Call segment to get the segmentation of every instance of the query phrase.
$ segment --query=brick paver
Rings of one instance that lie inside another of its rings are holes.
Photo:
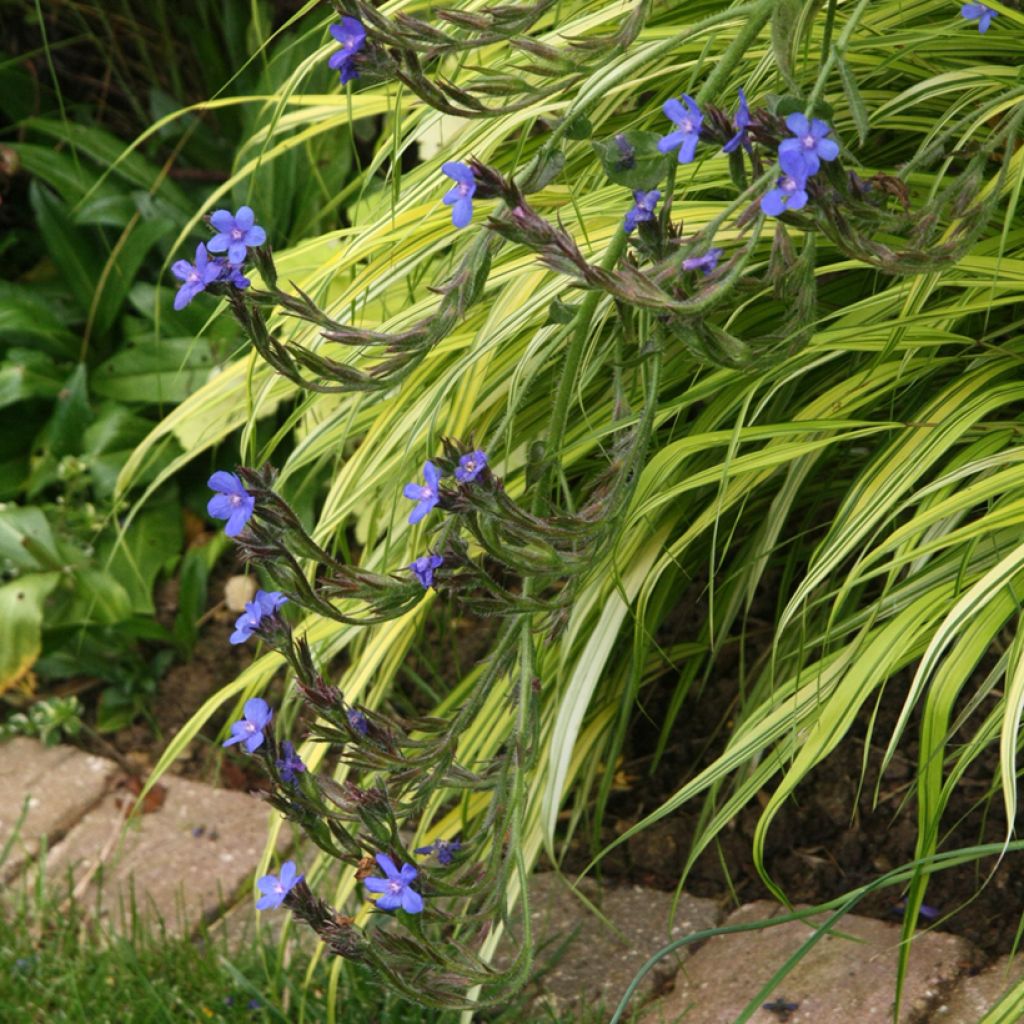
[[[101,799],[118,768],[112,761],[89,755],[69,746],[45,747],[33,739],[18,737],[0,745],[0,851],[13,838],[7,859],[0,867],[0,881],[6,881],[16,875],[25,862],[36,855],[44,838],[51,843],[58,839]],[[28,809],[23,821],[21,815],[27,799]]]
[[[122,830],[123,812],[115,795],[108,796],[53,849],[46,864],[49,877],[64,879],[70,873],[75,892],[116,930],[130,926],[132,907],[143,919],[161,918],[170,933],[183,934],[214,915],[240,892],[258,866],[266,842],[270,808],[260,800],[243,793],[217,789],[181,778],[165,776],[166,796],[162,806],[153,813],[137,816]],[[279,844],[282,851],[290,841],[290,834],[283,830]]]
[[[841,933],[823,937],[778,986],[767,1001],[797,1005],[786,1017],[790,1024],[842,1024],[892,1021],[900,926],[851,914],[841,921]],[[812,934],[805,922],[792,922],[767,928],[714,937],[685,962],[676,979],[675,990],[645,1013],[642,1024],[732,1024],[757,992]],[[902,1024],[914,1024],[932,1015],[946,993],[977,958],[975,950],[966,939],[940,932],[924,932],[914,939],[898,1022]],[[726,924],[764,920],[783,912],[775,903],[760,901],[740,908],[726,920]],[[784,1014],[760,1008],[749,1018],[751,1024],[777,1024]]]

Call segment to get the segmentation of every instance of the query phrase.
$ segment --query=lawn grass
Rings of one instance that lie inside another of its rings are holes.
[[[5,1024],[177,1024],[181,1022],[319,1022],[328,1020],[327,997],[330,962],[321,958],[307,978],[308,954],[294,951],[283,969],[273,927],[232,950],[224,931],[203,930],[195,937],[176,937],[161,926],[147,926],[137,917],[125,933],[116,935],[90,918],[87,907],[51,890],[19,883],[11,887],[0,911],[0,1019]],[[341,1018],[348,1024],[458,1024],[459,1013],[421,1008],[389,994],[367,976],[351,972],[340,990]],[[602,1007],[566,1016],[517,1004],[481,1017],[495,1024],[528,1021],[549,1024],[598,1024],[610,1015]]]

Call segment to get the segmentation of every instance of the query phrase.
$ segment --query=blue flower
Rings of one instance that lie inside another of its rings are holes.
[[[360,21],[349,16],[343,16],[340,24],[331,25],[329,30],[333,38],[341,45],[341,49],[333,54],[328,61],[328,66],[333,70],[339,71],[341,85],[345,84],[359,75],[354,62],[356,54],[365,46],[366,32]]]
[[[261,698],[252,698],[244,704],[244,718],[232,724],[231,728],[232,736],[221,745],[224,747],[243,742],[248,752],[252,753],[261,746],[265,738],[263,732],[270,723],[273,713],[266,701]]]
[[[826,137],[831,130],[830,126],[824,121],[819,119],[809,119],[802,113],[792,113],[786,119],[786,125],[794,134],[795,138],[788,138],[781,143],[778,150],[780,161],[785,154],[800,160],[804,168],[805,177],[815,174],[820,169],[820,160],[831,161],[838,157],[839,147],[835,141]]]
[[[783,174],[779,177],[776,187],[762,197],[760,204],[763,213],[772,216],[778,216],[787,211],[795,211],[801,209],[806,205],[808,197],[806,190],[807,173],[802,162],[793,154],[780,154],[780,164]]]
[[[624,225],[627,233],[631,233],[636,227],[638,223],[652,221],[654,217],[654,209],[661,197],[661,192],[657,190],[645,191],[634,191],[633,194],[635,202],[633,207],[625,214]]]
[[[208,479],[208,487],[217,492],[209,501],[207,507],[208,514],[212,517],[227,520],[224,534],[233,537],[239,534],[252,515],[255,507],[255,498],[250,495],[236,475],[225,471],[217,471]]]
[[[215,282],[221,275],[222,269],[217,261],[211,261],[206,246],[201,241],[196,248],[195,264],[191,264],[186,260],[178,260],[171,267],[172,273],[183,282],[175,296],[173,306],[174,310],[180,310],[189,304],[194,297],[206,289],[208,285]]]
[[[281,865],[280,876],[268,875],[261,877],[257,882],[257,887],[262,895],[256,900],[256,908],[260,910],[275,909],[281,906],[290,890],[300,882],[304,876],[296,876],[296,865],[290,860]]]
[[[360,711],[356,709],[349,709],[347,713],[348,722],[352,729],[363,735],[367,735],[369,731],[369,726],[365,715]]]
[[[423,467],[424,485],[413,483],[406,484],[403,490],[403,496],[418,503],[409,515],[408,522],[414,524],[420,521],[439,502],[438,486],[441,476],[441,470],[428,460]]]
[[[696,103],[690,96],[683,94],[682,98],[685,102],[685,108],[679,100],[672,98],[663,103],[663,112],[676,126],[676,130],[661,138],[658,144],[659,152],[666,153],[678,148],[679,163],[687,163],[693,161],[702,123],[702,115]]]
[[[462,228],[468,225],[472,217],[472,198],[476,190],[476,182],[472,171],[467,165],[460,162],[445,162],[441,168],[442,172],[457,183],[444,195],[443,202],[447,205],[452,205],[452,223],[457,228]]]
[[[962,5],[960,13],[963,18],[970,20],[979,20],[978,29],[980,33],[985,33],[989,27],[993,18],[997,16],[998,12],[990,8],[986,4],[980,3],[967,3]]]
[[[426,589],[432,586],[434,570],[438,568],[443,562],[443,556],[436,554],[428,554],[417,559],[406,568],[413,574],[422,586]]]
[[[235,215],[224,209],[215,211],[210,218],[211,223],[218,233],[209,241],[208,247],[211,252],[226,252],[229,265],[241,265],[245,260],[248,247],[255,247],[263,244],[266,240],[266,233],[263,228],[255,225],[255,214],[249,206],[241,206]]]
[[[236,620],[235,630],[229,638],[229,642],[236,645],[246,642],[260,626],[264,618],[273,616],[281,605],[287,602],[287,597],[278,591],[266,592],[258,589],[253,601],[246,604],[244,613]]]
[[[431,844],[416,849],[415,853],[421,855],[436,855],[438,862],[442,865],[447,865],[452,862],[454,854],[462,847],[458,839],[451,840],[437,839]]]
[[[305,772],[306,768],[300,757],[296,752],[293,744],[285,739],[282,743],[281,749],[282,757],[277,760],[277,767],[284,782],[294,784],[298,782],[297,775]]]
[[[423,897],[411,888],[410,884],[418,875],[417,869],[411,864],[403,865],[400,872],[387,854],[379,853],[375,858],[386,877],[382,878],[374,876],[364,879],[363,885],[371,892],[381,894],[376,902],[377,909],[386,910],[393,910],[399,907],[411,914],[420,913],[423,909]]]
[[[229,263],[226,257],[219,257],[214,261],[220,268],[220,279],[240,290],[248,288],[251,283],[250,279],[244,276],[240,266],[236,266]]]
[[[749,107],[743,89],[738,88],[739,102],[738,109],[733,121],[736,133],[723,147],[723,152],[730,153],[742,146],[750,153],[751,147],[747,134],[747,130],[751,122]]]
[[[457,480],[462,483],[468,483],[474,481],[487,465],[487,455],[481,450],[476,450],[460,457],[459,464],[454,473]]]
[[[719,248],[712,248],[702,255],[695,257],[690,257],[683,260],[682,267],[685,270],[691,270],[698,269],[702,270],[705,275],[709,275],[716,267],[723,250]]]

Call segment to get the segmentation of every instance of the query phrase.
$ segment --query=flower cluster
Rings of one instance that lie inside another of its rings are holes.
[[[253,209],[242,205],[234,215],[225,209],[215,211],[209,219],[217,233],[206,243],[200,242],[196,248],[195,263],[190,263],[186,260],[178,260],[171,267],[172,272],[182,283],[174,298],[174,310],[181,310],[212,284],[230,285],[239,290],[249,288],[251,281],[243,274],[243,266],[247,258],[249,249],[263,245],[266,240],[266,231],[256,224]],[[210,258],[211,253],[225,253],[224,257]]]
[[[339,72],[340,82],[343,86],[359,75],[355,62],[356,55],[364,48],[367,33],[361,22],[349,16],[343,16],[340,24],[331,25],[329,29],[331,36],[342,47],[329,58],[328,67]]]
[[[831,131],[830,126],[822,120],[815,118],[809,119],[805,114],[793,113],[786,118],[786,126],[795,135],[782,141],[778,150],[779,164],[782,172],[775,187],[761,198],[761,210],[770,216],[778,216],[787,211],[797,211],[805,206],[808,198],[806,188],[808,179],[819,171],[822,160],[831,161],[838,157],[839,147],[835,141],[827,137]]]
[[[406,484],[403,490],[404,497],[417,503],[408,516],[408,521],[412,526],[423,519],[440,501],[440,482],[443,476],[441,468],[429,460],[424,463],[423,469],[424,483],[420,484],[413,482]],[[453,472],[458,482],[465,484],[475,481],[487,465],[487,455],[481,450],[475,450],[460,457],[458,465]],[[423,583],[420,572],[438,567],[440,561],[430,567],[421,559],[413,565],[419,565],[418,570],[410,566]],[[430,581],[424,582],[424,586],[430,586]]]
[[[229,642],[236,645],[248,641],[265,623],[276,615],[277,609],[287,602],[288,598],[278,591],[266,592],[262,590],[258,590],[252,602],[248,602],[243,613],[236,621],[235,630],[229,638]]]

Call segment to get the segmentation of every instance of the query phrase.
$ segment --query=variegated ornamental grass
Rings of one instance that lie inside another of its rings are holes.
[[[568,382],[565,361],[578,323],[551,322],[556,299],[575,307],[585,294],[518,244],[497,249],[482,301],[395,386],[387,391],[305,395],[247,350],[162,422],[121,473],[123,493],[169,435],[183,450],[148,489],[242,426],[244,464],[278,463],[285,498],[326,465],[332,477],[313,536],[326,547],[354,529],[363,567],[390,572],[427,550],[429,522],[410,529],[401,490],[446,436],[476,439],[514,498],[524,496],[530,447],[541,441],[560,457],[564,505],[573,507],[575,485],[613,464],[615,434],[648,411],[656,425],[636,489],[556,637],[536,637],[543,752],[525,783],[522,852],[526,866],[546,847],[555,858],[587,805],[603,807],[637,703],[654,678],[669,671],[678,681],[657,754],[686,726],[688,709],[715,680],[713,662],[724,644],[744,642],[751,599],[766,584],[778,589],[771,647],[744,667],[730,735],[722,753],[618,842],[687,803],[708,801],[704,827],[693,839],[692,860],[757,792],[770,792],[753,850],[758,863],[775,812],[887,686],[900,686],[905,710],[895,733],[871,738],[896,752],[919,712],[918,856],[926,861],[939,848],[946,797],[984,747],[998,744],[1007,821],[1015,820],[1018,736],[1024,689],[1024,647],[1016,630],[1024,584],[1024,221],[1019,204],[1024,162],[1018,127],[1024,115],[1024,13],[1004,3],[984,36],[947,1],[644,3],[644,25],[628,49],[584,58],[558,91],[480,119],[444,116],[394,82],[310,96],[305,79],[332,52],[326,5],[295,74],[276,95],[214,99],[250,105],[258,122],[230,180],[211,194],[207,213],[233,196],[259,210],[260,196],[246,190],[254,171],[310,139],[342,132],[352,120],[385,116],[374,159],[346,193],[323,201],[347,206],[355,224],[276,253],[280,278],[314,297],[336,319],[374,330],[398,332],[439,308],[430,286],[446,279],[500,202],[476,198],[473,223],[461,233],[452,230],[440,163],[476,158],[508,174],[524,168],[561,126],[585,111],[595,140],[634,128],[669,131],[660,104],[684,92],[732,112],[740,86],[756,108],[783,94],[825,99],[846,168],[902,178],[921,217],[978,153],[989,152],[970,188],[988,216],[954,258],[887,274],[816,233],[812,250],[794,227],[788,234],[819,286],[807,332],[773,337],[801,289],[799,280],[738,288],[723,327],[743,338],[772,337],[772,351],[744,366],[713,365],[681,340],[662,351],[654,409],[647,405],[648,372],[634,360],[637,340],[623,337],[615,301],[600,291]],[[300,626],[323,663],[346,656],[337,683],[349,701],[384,705],[435,607],[432,594],[402,619],[363,629],[309,616]],[[563,171],[530,201],[540,214],[563,224],[592,263],[601,264],[633,199],[607,180],[588,139],[562,131]],[[720,222],[714,241],[729,254],[752,227],[737,228],[737,190],[717,146],[701,145],[694,163],[677,168],[672,209],[688,235]],[[555,47],[616,32],[631,5],[566,0],[542,13],[529,37]],[[164,772],[208,720],[263,692],[282,662],[267,654],[205,704],[170,744],[155,773]],[[463,764],[494,756],[507,738],[515,713],[498,686],[459,742]],[[698,641],[665,651],[653,641],[660,626],[693,581],[706,581],[707,612]],[[503,43],[443,64],[458,86],[516,71],[524,54]],[[422,840],[472,832],[488,801],[476,794],[447,809],[439,796],[419,828]],[[275,311],[270,326],[286,341],[365,368],[374,356],[324,341],[315,327]],[[449,684],[435,712],[445,714],[475,686],[477,668]],[[763,272],[774,241],[769,220],[743,273]],[[288,402],[287,427],[260,444],[255,425]],[[413,171],[399,172],[398,157],[417,142],[428,155]],[[422,4],[389,3],[380,13],[429,15]],[[911,909],[923,899],[928,872],[918,871],[910,891]],[[950,238],[965,210],[945,207],[939,213]],[[563,423],[552,420],[559,385],[570,400]],[[301,754],[314,767],[323,748],[308,743]],[[288,433],[296,442],[284,460],[275,451]],[[983,657],[995,652],[996,668],[979,673]],[[346,873],[336,900],[355,891]]]

